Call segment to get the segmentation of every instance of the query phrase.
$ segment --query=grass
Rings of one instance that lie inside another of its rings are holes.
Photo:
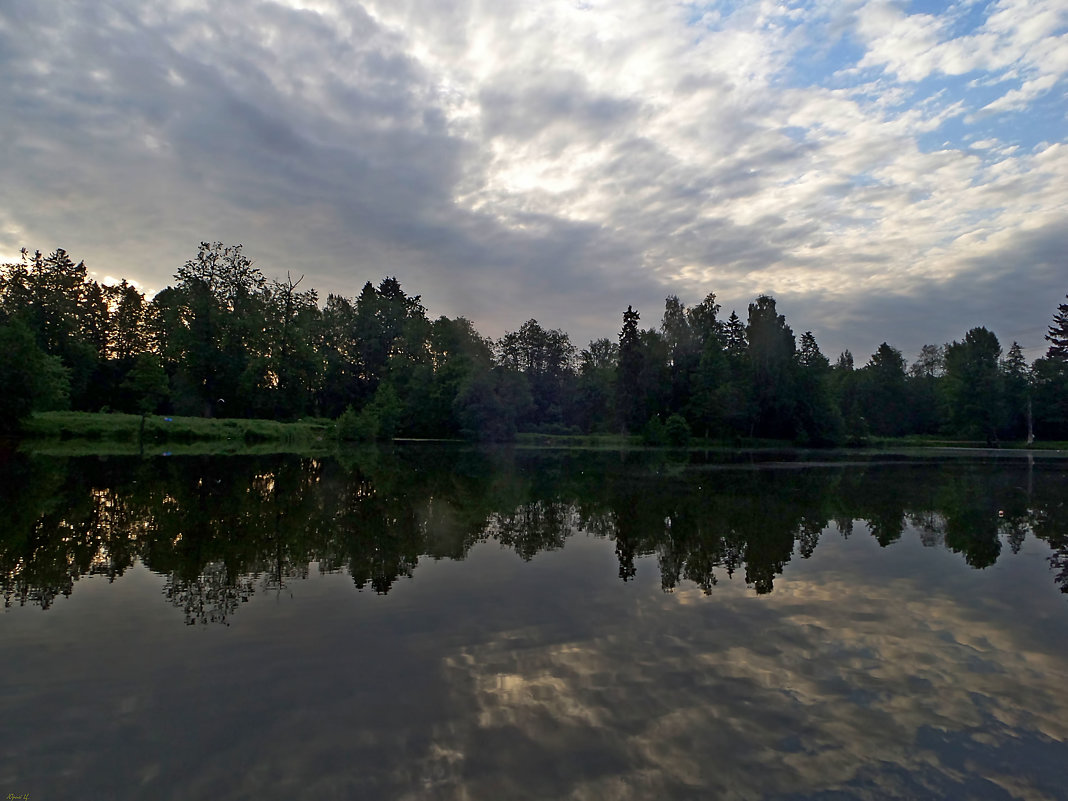
[[[1056,451],[1068,449],[1068,441],[1036,441],[1030,446],[1022,441],[1003,441],[994,446],[988,446],[984,440],[963,440],[934,435],[909,435],[902,437],[870,437],[858,444],[841,444],[815,450],[839,449],[879,450],[909,448],[966,448],[979,449],[996,448],[1008,450],[1037,450]],[[526,448],[566,448],[623,450],[627,449],[672,448],[676,446],[652,446],[644,443],[640,435],[614,434],[557,434],[519,433],[515,445]],[[691,450],[766,450],[771,449],[810,450],[812,446],[785,440],[770,440],[750,438],[708,439],[693,437],[684,448]]]
[[[146,417],[141,437],[142,418],[138,415],[115,413],[64,412],[38,412],[24,422],[22,434],[28,448],[36,452],[69,454],[176,453],[325,452],[336,448],[335,422],[324,419],[310,419],[289,423],[258,419],[217,419],[151,415]],[[649,448],[638,435],[610,434],[560,434],[520,433],[515,444],[523,448],[551,448],[621,450]],[[909,436],[898,438],[871,438],[863,447],[872,449],[917,448],[986,448],[986,442],[954,440],[935,436]],[[744,450],[801,447],[794,443],[764,440],[709,440],[693,438],[687,447],[691,450]],[[1067,442],[1036,442],[1029,448],[1024,442],[1001,442],[1001,449],[1068,450]]]
[[[290,423],[257,419],[217,419],[150,415],[144,418],[142,431],[142,417],[138,415],[113,413],[68,412],[43,412],[34,414],[22,425],[23,436],[40,444],[41,440],[53,442],[78,440],[103,443],[152,444],[232,443],[236,446],[261,443],[279,443],[297,446],[305,446],[334,441],[334,422],[327,420],[307,420]]]

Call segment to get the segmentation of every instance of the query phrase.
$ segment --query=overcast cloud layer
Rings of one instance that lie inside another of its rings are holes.
[[[494,337],[530,318],[568,331],[577,344],[617,334],[622,309],[634,303],[647,326],[658,324],[668,293],[694,304],[711,291],[739,315],[758,293],[773,293],[797,334],[811,328],[830,356],[849,346],[861,362],[885,339],[913,358],[922,344],[956,339],[979,324],[1039,355],[1045,328],[1068,288],[1068,8],[1062,0],[938,3],[838,2],[713,4],[634,0],[580,2],[444,0],[304,1],[104,0],[82,3],[6,0],[0,7],[0,260],[12,260],[21,247],[69,250],[100,277],[130,277],[149,289],[164,287],[202,239],[241,242],[266,275],[303,274],[318,291],[355,295],[364,281],[393,273],[436,314],[465,315]]]

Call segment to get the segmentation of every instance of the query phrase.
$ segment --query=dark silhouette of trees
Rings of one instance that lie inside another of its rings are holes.
[[[810,444],[822,445],[836,443],[842,439],[845,426],[840,410],[835,402],[830,362],[820,349],[811,331],[802,334],[797,355],[798,368],[796,372],[796,405],[798,438]]]
[[[65,408],[69,402],[69,373],[58,357],[50,356],[36,344],[31,330],[21,320],[15,319],[5,324],[0,322],[0,423],[0,434],[15,432],[20,421],[33,411]]]
[[[261,402],[274,417],[289,418],[301,417],[313,411],[315,393],[319,390],[322,375],[321,344],[318,340],[321,332],[317,295],[314,290],[298,291],[297,286],[303,281],[303,276],[295,282],[288,275],[286,281],[270,281],[265,288],[263,299],[265,345],[260,356],[269,403]]]
[[[497,361],[503,367],[519,373],[527,383],[532,401],[527,417],[517,422],[532,426],[548,424],[563,425],[565,414],[572,404],[571,392],[574,377],[576,348],[572,345],[567,334],[560,330],[547,330],[541,327],[536,320],[530,319],[516,332],[506,333],[497,344]]]
[[[129,281],[105,287],[89,279],[86,267],[60,248],[49,254],[25,251],[18,262],[0,266],[0,334],[8,344],[0,359],[8,387],[6,431],[30,411],[59,408],[292,420],[307,416],[346,417],[342,438],[469,436],[497,441],[522,432],[553,433],[625,431],[665,444],[669,420],[675,442],[690,435],[736,442],[749,438],[771,438],[811,445],[866,442],[870,437],[918,434],[981,438],[1068,437],[1068,304],[1061,304],[1048,329],[1048,353],[1029,367],[1017,342],[1002,360],[996,336],[985,328],[972,328],[959,343],[925,346],[907,372],[901,352],[884,342],[863,368],[857,370],[848,350],[832,365],[809,330],[797,340],[773,298],[764,294],[749,305],[746,323],[734,311],[723,321],[714,293],[689,308],[677,295],[668,296],[659,328],[642,330],[638,311],[627,307],[617,342],[598,338],[579,354],[563,329],[547,329],[532,319],[492,343],[463,318],[430,320],[419,295],[409,295],[395,276],[365,282],[355,298],[331,293],[323,304],[303,278],[266,279],[240,246],[206,242],[176,271],[175,282],[149,300]]]
[[[206,417],[252,415],[254,408],[253,393],[265,385],[264,364],[256,358],[263,330],[262,296],[267,280],[244,254],[241,246],[202,242],[196,257],[187,261],[177,272],[173,296],[164,299],[176,328],[170,338],[176,379],[187,392],[181,397],[182,411],[199,413]]]
[[[792,438],[795,432],[796,391],[794,366],[795,354],[795,341],[792,329],[786,324],[785,317],[777,313],[775,299],[763,294],[750,306],[746,330],[753,410],[752,431],[757,436],[777,438]]]
[[[897,436],[908,431],[908,418],[905,385],[905,361],[900,351],[884,342],[879,347],[861,372],[860,389],[860,403],[865,412],[867,426],[872,434],[883,436]]]
[[[997,432],[1002,419],[1003,399],[1002,377],[1000,367],[1001,347],[995,335],[984,327],[970,329],[962,342],[954,342],[946,346],[946,388],[952,424],[959,434],[984,437],[989,445],[997,440]]]
[[[1031,403],[1031,381],[1030,370],[1019,343],[1014,341],[1000,366],[1002,377],[1003,411],[1002,428],[1006,437],[1014,439],[1023,439],[1027,437],[1030,429]]]
[[[923,346],[917,360],[910,366],[907,380],[908,402],[912,410],[911,429],[914,433],[931,434],[937,433],[945,415],[944,400],[939,390],[945,371],[945,346],[927,344]]]
[[[573,421],[584,431],[596,431],[603,432],[611,430],[617,417],[615,405],[617,377],[620,350],[618,344],[606,338],[590,341],[589,347],[580,352]]]
[[[0,307],[8,318],[20,321],[30,332],[39,348],[46,354],[57,358],[68,373],[70,401],[75,408],[83,408],[92,403],[95,377],[103,339],[100,321],[102,301],[99,286],[88,279],[84,262],[74,262],[65,250],[59,248],[45,257],[39,250],[31,254],[23,248],[21,262],[4,265],[0,282]]]
[[[851,352],[847,350],[840,354],[831,371],[830,381],[833,396],[842,417],[845,439],[852,444],[858,444],[866,440],[870,432],[862,407],[861,388],[862,381],[859,373],[855,368],[854,358]]]

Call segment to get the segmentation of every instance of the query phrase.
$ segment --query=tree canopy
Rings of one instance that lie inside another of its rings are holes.
[[[925,345],[909,367],[903,353],[885,341],[860,369],[848,350],[831,362],[810,330],[797,337],[772,296],[762,295],[749,304],[745,322],[733,310],[724,320],[715,293],[689,307],[676,295],[667,296],[659,327],[642,329],[639,311],[628,305],[617,336],[596,339],[580,350],[565,332],[530,319],[496,341],[483,337],[467,318],[429,318],[420,296],[410,293],[395,276],[364,282],[356,295],[329,294],[323,304],[303,276],[265,277],[239,245],[202,241],[195,255],[177,268],[174,283],[150,298],[129,282],[101,286],[64,250],[23,252],[20,261],[0,266],[0,374],[5,390],[2,425],[9,431],[32,410],[59,408],[293,419],[309,416],[345,417],[347,437],[466,436],[492,440],[512,438],[518,430],[547,433],[624,431],[644,434],[649,441],[684,442],[692,435],[730,440],[753,437],[822,444],[917,433],[995,441],[1007,437],[1068,438],[1068,303],[1060,304],[1048,328],[1048,354],[1029,366],[1017,342],[1004,355],[995,333],[978,326],[953,343]]]

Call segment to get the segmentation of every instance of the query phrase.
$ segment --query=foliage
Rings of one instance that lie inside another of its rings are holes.
[[[1002,415],[1003,392],[1002,379],[999,363],[1002,351],[996,336],[986,328],[978,327],[969,331],[962,342],[955,341],[946,347],[946,390],[952,423],[957,433],[985,438],[988,443],[995,442]]]
[[[1002,427],[1007,436],[1017,439],[1023,439],[1028,435],[1031,424],[1031,405],[1032,401],[1031,382],[1031,372],[1023,355],[1022,349],[1018,342],[1014,341],[1000,367],[1002,377],[1003,411]]]
[[[16,431],[22,420],[35,410],[58,409],[65,407],[68,401],[69,385],[68,371],[64,368],[57,357],[49,356],[37,345],[29,328],[18,319],[0,327],[0,433]]]
[[[673,414],[666,421],[664,425],[664,437],[668,444],[678,447],[688,445],[691,435],[690,427],[685,418],[679,414]]]
[[[129,281],[110,286],[93,282],[86,267],[60,248],[48,254],[24,251],[19,262],[0,266],[0,371],[4,380],[3,427],[9,431],[30,412],[65,407],[80,411],[107,409],[187,416],[296,420],[310,416],[339,420],[339,438],[466,437],[495,441],[512,439],[520,432],[642,433],[662,440],[671,420],[678,439],[685,430],[710,439],[774,438],[812,445],[866,444],[870,438],[913,435],[1024,439],[1032,429],[1040,439],[1068,436],[1068,304],[1061,304],[1048,330],[1049,352],[1029,367],[1017,342],[1002,359],[994,333],[977,327],[949,346],[926,345],[907,371],[901,351],[884,342],[859,370],[847,350],[832,365],[809,330],[797,339],[771,296],[756,297],[744,322],[734,311],[724,320],[715,293],[689,307],[675,294],[666,298],[660,326],[641,330],[639,313],[628,305],[617,339],[597,338],[580,351],[562,329],[547,329],[532,318],[493,343],[464,318],[429,320],[419,295],[409,295],[395,276],[366,282],[353,298],[331,293],[323,304],[303,278],[267,279],[238,245],[202,241],[196,254],[177,269],[174,283],[149,300]]]
[[[884,341],[861,371],[859,387],[860,406],[865,410],[866,423],[872,434],[879,436],[898,436],[908,431],[908,411],[906,403],[906,385],[905,360],[900,351]]]
[[[507,333],[497,344],[497,363],[503,367],[521,374],[527,383],[531,396],[531,405],[528,419],[521,419],[519,423],[533,423],[537,422],[560,423],[563,419],[563,410],[571,404],[569,393],[575,368],[575,348],[564,331],[543,329],[536,320],[530,319],[516,332]]]
[[[336,419],[335,430],[337,438],[342,441],[374,441],[378,435],[377,420],[370,416],[358,413],[350,406]]]
[[[795,339],[791,328],[786,324],[784,316],[777,313],[776,303],[773,298],[763,295],[750,305],[746,331],[748,361],[751,372],[751,388],[753,408],[753,432],[756,436],[775,438],[791,438],[795,432],[796,390],[794,365],[795,353]]]
[[[149,353],[140,353],[135,357],[133,366],[120,387],[133,398],[138,410],[144,414],[156,413],[169,395],[167,375],[156,357]]]
[[[517,432],[516,420],[526,413],[532,404],[529,388],[521,376],[514,372],[499,368],[473,371],[461,385],[454,404],[461,431],[466,437],[482,441],[501,442],[514,440]]]
[[[647,420],[641,431],[641,440],[644,445],[653,446],[661,446],[667,443],[667,435],[664,424],[658,415],[654,415]]]

